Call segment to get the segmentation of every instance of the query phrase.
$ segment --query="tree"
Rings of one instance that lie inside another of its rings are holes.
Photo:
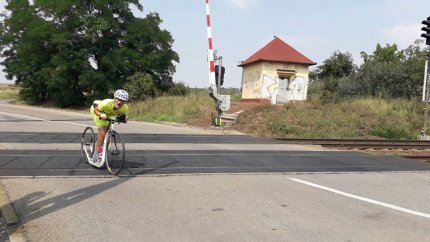
[[[401,95],[396,94],[401,86],[402,82],[405,78],[405,73],[403,69],[402,63],[398,62],[375,62],[372,64],[363,64],[360,69],[358,73],[358,80],[361,84],[362,93],[366,95],[373,96],[389,98],[394,97],[400,97]]]
[[[370,55],[363,51],[362,50],[361,55],[363,59],[365,64],[380,63],[385,63],[396,62],[400,61],[404,58],[404,54],[403,51],[398,51],[397,49],[397,45],[395,44],[391,45],[387,44],[386,47],[380,47],[382,46],[378,43],[375,50],[372,55]]]
[[[149,99],[154,98],[159,95],[159,90],[156,85],[152,76],[148,74],[138,73],[136,73],[136,74],[128,78],[129,82],[126,83],[124,87],[125,89],[129,90],[130,100],[135,101],[144,101]]]
[[[311,71],[309,78],[311,79],[309,93],[322,99],[327,100],[336,100],[339,95],[339,89],[341,88],[347,90],[350,90],[343,86],[341,87],[340,84],[344,85],[351,79],[350,76],[353,76],[357,68],[353,61],[351,54],[347,52],[343,53],[339,51],[335,51],[328,59],[324,60],[322,65],[317,67],[315,71]]]
[[[357,68],[353,61],[351,54],[347,52],[343,53],[339,51],[335,51],[328,59],[324,60],[322,65],[317,68],[317,75],[318,79],[331,78],[339,78],[343,77],[348,76],[354,73]]]
[[[430,48],[428,47],[423,49],[421,46],[424,41],[425,40],[421,39],[416,41],[406,49],[404,51],[405,56],[404,67],[406,73],[406,77],[405,84],[407,85],[405,89],[408,98],[416,97],[420,97],[422,93],[424,66],[425,61],[428,57],[430,53]]]
[[[138,73],[142,73],[151,75],[159,89],[167,89],[172,83],[172,76],[176,70],[173,61],[179,62],[179,56],[172,50],[173,38],[168,31],[160,29],[161,19],[157,13],[150,13],[144,18],[136,18],[129,8],[130,3],[137,6],[139,10],[144,9],[138,0],[120,0],[116,1],[86,0],[55,1],[49,0],[35,0],[30,3],[26,0],[10,0],[5,8],[8,12],[2,15],[4,20],[0,26],[0,49],[8,79],[15,79],[16,83],[22,86],[21,96],[31,103],[50,100],[59,106],[80,105],[84,103],[84,93],[90,94],[88,101],[108,96],[116,89],[123,87],[127,82],[128,78]]]
[[[419,45],[423,41],[419,40],[405,50],[397,50],[397,44],[390,45],[388,43],[385,48],[377,43],[376,49],[371,56],[363,51],[361,54],[364,61],[358,72],[358,79],[361,83],[361,87],[364,93],[368,95],[391,98],[408,98],[419,97],[421,90],[422,74],[424,71],[425,50],[422,50]]]
[[[343,54],[339,52],[335,52],[330,58],[324,61],[322,66],[318,67],[316,72],[311,75],[317,80],[310,82],[309,93],[325,100],[335,100],[339,98],[354,96],[374,96],[388,98],[406,98],[410,99],[420,97],[422,90],[422,79],[424,71],[424,64],[425,60],[429,54],[429,47],[422,49],[423,40],[418,40],[404,50],[398,50],[396,44],[388,45],[384,47],[378,44],[372,54],[360,52],[364,62],[357,71],[348,72],[342,70],[352,70],[341,66],[351,66],[352,64],[352,58],[346,58],[349,54]],[[340,65],[349,62],[351,65]]]

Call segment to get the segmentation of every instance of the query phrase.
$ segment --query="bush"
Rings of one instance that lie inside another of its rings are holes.
[[[127,90],[130,96],[130,100],[135,101],[144,101],[159,96],[159,90],[152,76],[148,74],[140,73],[138,73],[126,79],[129,81],[125,84],[124,89]]]
[[[370,130],[370,134],[387,139],[404,139],[408,137],[407,131],[400,129],[389,127],[378,126]]]
[[[286,137],[289,133],[294,131],[294,129],[288,125],[285,121],[281,120],[275,120],[269,124],[269,128],[273,136],[274,135],[276,137]]]
[[[186,96],[189,92],[189,87],[187,87],[184,83],[180,82],[178,83],[176,83],[171,86],[168,91],[168,95],[173,96]]]

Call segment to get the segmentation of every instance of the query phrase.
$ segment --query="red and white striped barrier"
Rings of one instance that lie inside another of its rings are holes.
[[[210,85],[212,86],[216,86],[215,73],[215,65],[214,56],[213,43],[211,29],[210,11],[209,4],[209,0],[206,0],[206,9],[207,27],[208,47],[208,59],[209,77]]]

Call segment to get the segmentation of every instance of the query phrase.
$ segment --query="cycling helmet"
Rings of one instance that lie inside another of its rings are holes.
[[[125,101],[128,101],[129,97],[129,94],[124,90],[120,89],[116,91],[115,90],[114,97]]]

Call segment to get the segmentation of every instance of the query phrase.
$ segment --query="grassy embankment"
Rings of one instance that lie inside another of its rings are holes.
[[[136,120],[154,122],[187,123],[188,120],[203,115],[210,114],[210,112],[214,106],[214,102],[209,96],[207,90],[195,89],[191,89],[187,96],[165,96],[143,102],[133,103],[130,104],[130,117]]]
[[[360,138],[417,139],[424,122],[424,110],[425,106],[422,102],[403,100],[388,100],[369,98],[362,98],[333,103],[322,103],[318,101],[307,101],[274,106],[269,104],[241,105],[239,95],[232,95],[232,110],[244,109],[237,124],[233,128],[245,133],[258,136],[301,138]],[[154,122],[165,122],[196,125],[210,127],[210,117],[215,105],[205,89],[191,89],[188,95],[184,97],[178,96],[165,96],[143,102],[130,104],[130,117],[135,120]],[[18,92],[18,88],[1,86],[0,91],[0,99],[16,98]],[[199,119],[208,121],[198,122]]]
[[[15,99],[18,97],[19,89],[19,88],[13,85],[5,84],[0,84],[0,100],[11,99]]]
[[[245,133],[259,136],[301,138],[364,138],[371,139],[375,138],[398,139],[417,139],[424,122],[424,104],[420,102],[397,99],[389,100],[370,98],[361,98],[335,103],[323,103],[316,101],[299,102],[282,105],[258,104],[244,107],[244,111],[241,115],[238,123],[234,128]],[[194,125],[198,124],[209,127],[209,121],[205,123],[192,121],[201,117],[207,117],[206,120],[210,120],[210,116],[213,109],[213,102],[205,90],[193,91],[187,97],[161,97],[147,102],[132,104],[132,111],[131,116],[135,119],[144,121],[159,122],[190,123]],[[234,96],[231,107],[238,106],[234,110],[239,110],[243,106],[239,103],[240,97]]]
[[[246,133],[261,136],[279,137],[300,138],[358,138],[373,139],[377,138],[396,139],[416,139],[423,125],[424,115],[424,104],[416,101],[398,100],[388,100],[368,98],[361,98],[335,103],[322,104],[318,101],[309,101],[278,106],[266,105],[258,107],[252,112],[246,112],[243,116],[247,123],[239,123],[237,128]]]

